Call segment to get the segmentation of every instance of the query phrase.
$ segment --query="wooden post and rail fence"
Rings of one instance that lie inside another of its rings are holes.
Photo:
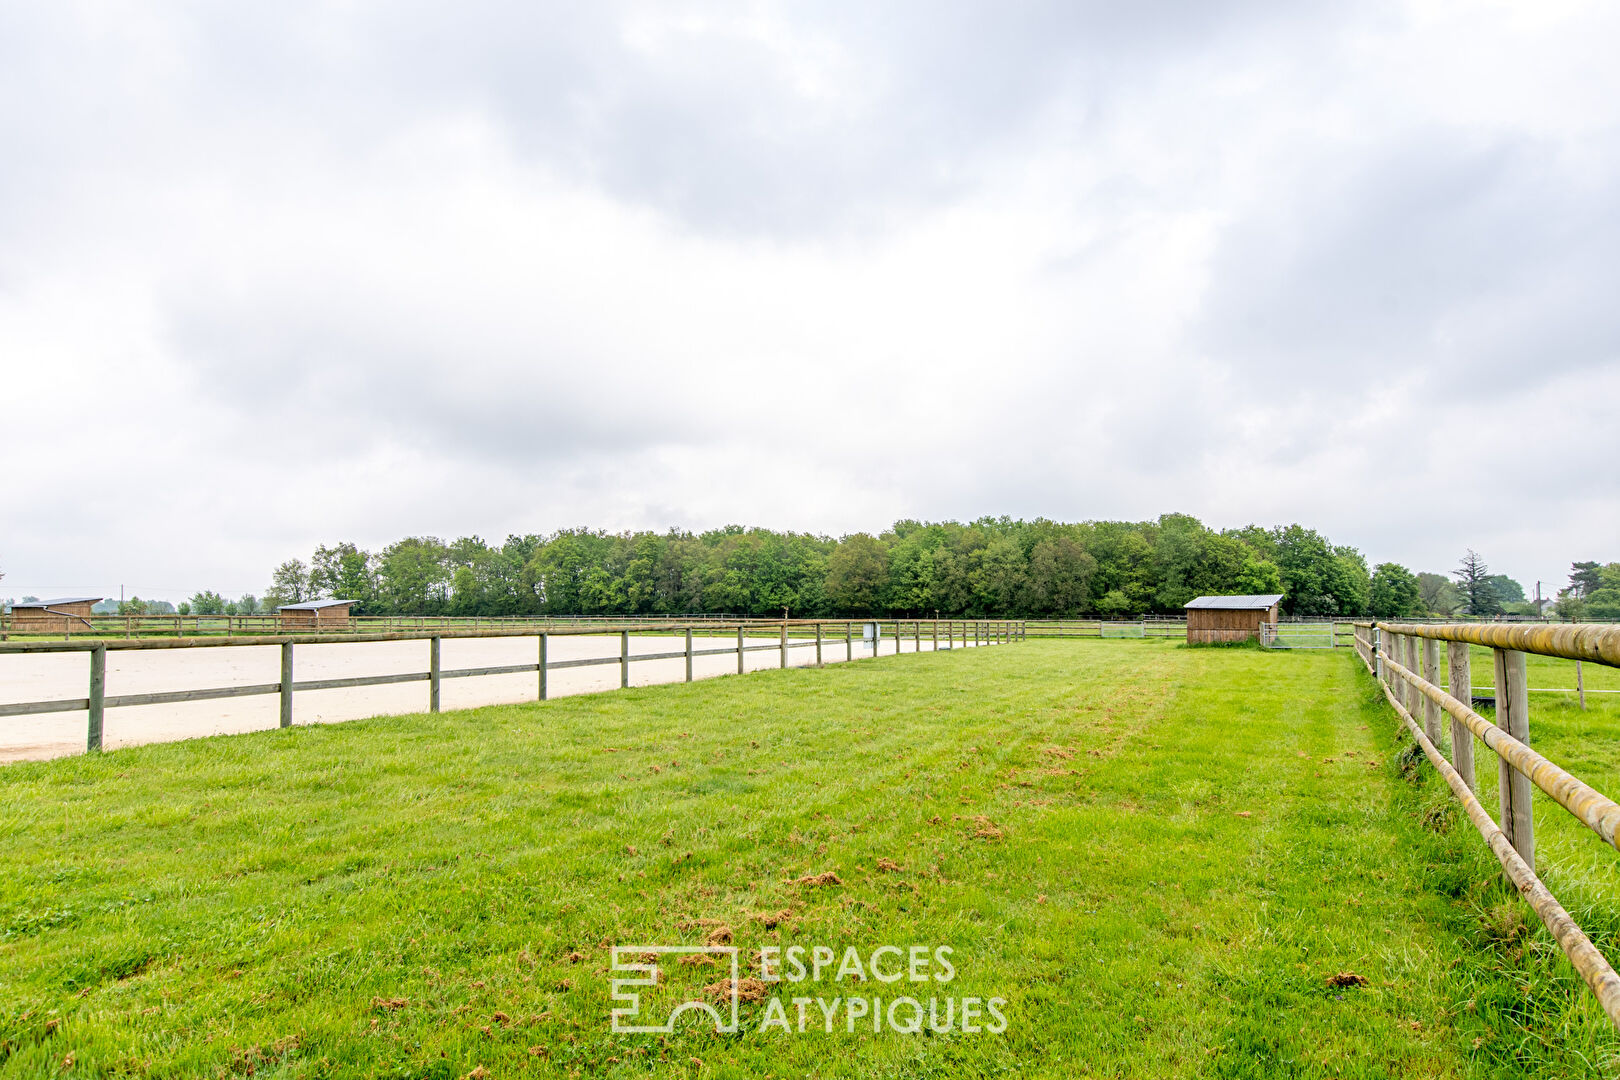
[[[708,623],[650,627],[645,624],[615,627],[620,645],[615,655],[559,660],[549,657],[553,637],[602,635],[609,627],[576,627],[525,632],[509,629],[458,629],[336,634],[332,633],[222,637],[137,638],[106,641],[17,641],[0,643],[0,659],[9,654],[86,653],[89,658],[87,697],[0,704],[0,717],[84,711],[88,714],[86,746],[91,753],[102,749],[106,709],[167,704],[256,696],[279,695],[279,727],[291,727],[295,693],[427,681],[430,712],[440,712],[441,686],[444,679],[536,673],[538,700],[549,699],[548,672],[570,668],[618,664],[620,688],[629,687],[632,663],[684,658],[686,682],[693,682],[695,657],[736,654],[738,675],[745,672],[745,653],[767,650],[779,650],[780,668],[790,667],[790,650],[814,647],[817,667],[822,665],[825,620],[774,620],[767,622],[744,621],[731,625]],[[280,646],[280,677],[277,682],[108,696],[106,664],[107,652],[269,646]],[[418,640],[429,642],[428,670],[301,681],[294,679],[296,645],[333,645]],[[923,628],[926,624],[938,652],[975,645],[1007,644],[1025,638],[1023,624],[1016,620],[885,620],[839,620],[831,624],[843,628],[847,661],[855,660],[855,626],[869,627],[874,659],[882,636],[892,628],[897,655],[903,653],[909,627],[913,653],[922,650]],[[441,642],[445,639],[537,638],[536,662],[444,670],[441,661]],[[630,652],[631,633],[683,636],[682,649],[639,654]],[[729,636],[735,632],[735,645],[698,648],[693,635]],[[749,643],[749,630],[780,629],[775,641]]]
[[[1355,625],[1355,648],[1400,719],[1452,791],[1514,885],[1525,898],[1599,1000],[1610,1021],[1620,1028],[1620,976],[1536,874],[1532,783],[1610,845],[1620,850],[1620,805],[1530,749],[1529,689],[1526,676],[1527,653],[1620,668],[1620,625],[1432,624],[1366,622]],[[1476,645],[1493,649],[1495,723],[1474,711],[1470,647]],[[1494,821],[1476,796],[1475,737],[1496,754],[1498,763],[1498,817]],[[1445,755],[1442,713],[1449,719],[1451,757]],[[1442,686],[1439,650],[1446,645],[1448,678]]]

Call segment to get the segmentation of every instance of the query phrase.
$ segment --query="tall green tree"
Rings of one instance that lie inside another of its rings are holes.
[[[1452,572],[1456,580],[1456,587],[1463,604],[1464,613],[1484,617],[1500,614],[1502,609],[1496,590],[1490,580],[1489,568],[1475,551],[1470,548],[1466,552],[1459,567]]]
[[[290,559],[281,564],[273,571],[271,586],[266,592],[265,602],[271,611],[280,606],[305,602],[314,598],[308,568],[300,559]]]
[[[1371,578],[1368,611],[1374,618],[1385,619],[1408,618],[1419,614],[1425,610],[1422,593],[1416,577],[1406,567],[1393,563],[1381,563],[1374,571]]]
[[[355,605],[352,611],[356,614],[370,613],[375,604],[377,587],[375,567],[371,555],[351,542],[340,542],[329,547],[322,544],[316,548],[309,566],[309,585],[313,594],[318,597],[350,600]]]
[[[825,591],[829,599],[843,611],[867,614],[876,613],[878,602],[888,582],[887,552],[877,538],[865,533],[856,533],[845,537],[827,563]]]
[[[1429,572],[1421,572],[1416,576],[1424,608],[1429,614],[1439,616],[1449,616],[1457,610],[1460,601],[1455,587],[1449,578],[1440,574]]]

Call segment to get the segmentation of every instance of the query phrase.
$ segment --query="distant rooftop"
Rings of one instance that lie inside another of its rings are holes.
[[[344,599],[326,599],[278,606],[277,611],[293,611],[316,610],[328,607],[352,605],[355,601]]]
[[[41,608],[80,603],[96,603],[101,601],[104,597],[62,597],[45,600],[29,601],[17,601],[12,604],[13,609],[22,608]]]
[[[1261,610],[1268,609],[1283,598],[1282,594],[1265,594],[1261,595],[1205,596],[1196,597],[1184,606],[1188,609],[1245,610]]]

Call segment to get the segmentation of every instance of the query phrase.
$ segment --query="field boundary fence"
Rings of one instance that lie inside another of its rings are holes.
[[[1336,649],[1339,635],[1334,622],[1325,620],[1318,622],[1261,623],[1260,643],[1265,647],[1275,649]]]
[[[1531,749],[1526,654],[1620,667],[1620,626],[1584,625],[1442,624],[1359,622],[1355,624],[1355,650],[1433,767],[1440,773],[1520,894],[1524,897],[1594,993],[1611,1022],[1620,1028],[1620,976],[1536,874],[1532,784],[1593,831],[1608,845],[1620,851],[1620,805]],[[1495,723],[1475,712],[1470,651],[1472,644],[1492,649]],[[1475,738],[1497,755],[1499,816],[1494,821],[1476,795]],[[1441,684],[1440,643],[1446,646],[1449,687],[1465,691],[1459,696]],[[1449,719],[1449,759],[1441,720],[1443,712]]]
[[[1169,618],[1145,618],[1132,620],[1066,619],[1023,619],[1019,622],[1026,628],[1028,638],[1065,638],[1184,637],[1186,630],[1186,620]]]
[[[440,712],[441,683],[446,679],[533,673],[537,676],[536,701],[549,698],[548,673],[561,669],[618,664],[621,688],[629,688],[632,664],[685,658],[685,682],[694,681],[695,658],[735,654],[738,674],[746,673],[746,653],[778,650],[781,668],[789,667],[790,651],[814,649],[815,664],[821,667],[827,650],[843,647],[846,662],[856,659],[856,643],[870,644],[875,658],[882,638],[893,635],[896,655],[1012,643],[1026,637],[1019,620],[790,620],[649,624],[643,623],[540,629],[445,629],[375,633],[330,633],[221,637],[138,638],[97,641],[16,641],[0,643],[0,664],[8,654],[85,653],[89,658],[86,697],[0,704],[0,718],[53,713],[87,712],[86,750],[97,753],[102,748],[106,709],[274,695],[280,698],[279,727],[292,727],[295,693],[422,682],[429,686],[429,712]],[[117,695],[107,694],[107,652],[251,647],[280,646],[280,678],[276,682]],[[429,642],[428,670],[303,681],[295,679],[295,650],[298,645],[336,645],[421,640]],[[443,669],[440,659],[443,639],[535,638],[537,657],[534,663]],[[552,637],[600,635],[616,631],[620,647],[617,655],[561,660],[548,657]],[[631,653],[630,634],[666,633],[684,639],[680,648],[650,653]],[[728,638],[722,647],[699,647],[701,641]],[[761,643],[760,631],[772,630],[776,639]]]

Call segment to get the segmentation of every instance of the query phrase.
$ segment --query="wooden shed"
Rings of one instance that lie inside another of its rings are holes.
[[[93,605],[101,601],[102,597],[62,597],[48,600],[17,602],[12,605],[10,630],[15,633],[63,633],[92,629],[89,619]]]
[[[350,625],[350,611],[353,601],[340,599],[328,599],[278,606],[277,611],[281,630],[347,629]]]
[[[1209,596],[1198,597],[1186,604],[1187,622],[1187,642],[1192,643],[1227,642],[1259,639],[1261,624],[1278,622],[1281,594]]]

